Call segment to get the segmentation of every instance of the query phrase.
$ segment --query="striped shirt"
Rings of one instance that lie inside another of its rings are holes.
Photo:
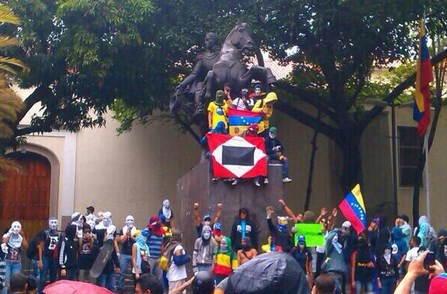
[[[161,254],[161,249],[163,238],[163,236],[158,236],[154,234],[149,234],[151,235],[147,236],[147,244],[149,248],[150,259],[151,258],[160,258]]]

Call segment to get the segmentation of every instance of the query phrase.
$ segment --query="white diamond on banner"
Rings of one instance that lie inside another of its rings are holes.
[[[230,139],[216,148],[211,155],[215,158],[216,162],[223,166],[237,177],[240,178],[249,171],[256,165],[258,161],[267,156],[263,151],[244,139],[243,137],[235,136]],[[229,165],[223,164],[223,160],[222,156],[223,152],[223,146],[233,147],[250,148],[255,148],[253,156],[254,156],[253,161],[253,165],[248,166],[238,165]]]

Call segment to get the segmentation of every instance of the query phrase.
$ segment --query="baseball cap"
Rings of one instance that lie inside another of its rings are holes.
[[[206,214],[205,216],[204,214],[203,221],[208,221],[206,220],[211,221],[211,216],[208,214]]]

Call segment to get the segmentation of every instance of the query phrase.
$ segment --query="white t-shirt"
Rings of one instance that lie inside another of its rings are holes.
[[[180,280],[185,279],[187,278],[186,267],[186,265],[177,266],[173,261],[173,257],[176,251],[181,250],[182,254],[186,254],[185,250],[184,249],[181,245],[177,245],[174,249],[171,259],[170,267],[168,272],[166,276],[168,280],[172,282]]]
[[[247,99],[245,103],[244,102],[242,98],[237,98],[233,100],[232,104],[232,108],[234,108],[238,110],[249,110],[254,107],[253,100],[251,99]],[[247,104],[248,106],[250,108],[247,108]]]
[[[410,249],[407,253],[406,258],[405,260],[410,262],[411,261],[415,259],[419,256],[419,252],[418,254],[419,247],[414,247]]]

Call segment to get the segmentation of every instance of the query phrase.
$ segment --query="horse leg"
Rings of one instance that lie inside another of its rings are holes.
[[[265,83],[270,84],[271,84],[276,82],[276,78],[273,74],[271,70],[271,69],[254,65],[253,65],[248,71],[241,76],[241,80],[247,81],[248,80],[249,82],[253,79],[259,80]]]

